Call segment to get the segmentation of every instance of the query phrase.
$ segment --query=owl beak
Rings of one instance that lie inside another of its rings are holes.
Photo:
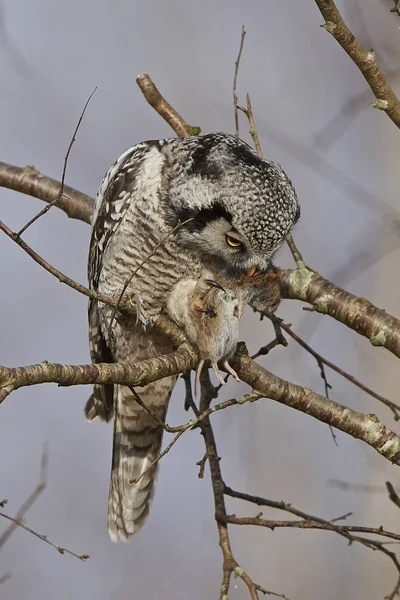
[[[247,273],[247,276],[252,277],[256,274],[257,270],[256,266],[252,266],[252,268],[251,266]]]

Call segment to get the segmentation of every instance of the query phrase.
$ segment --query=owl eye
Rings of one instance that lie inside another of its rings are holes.
[[[237,248],[241,247],[243,245],[242,242],[233,237],[228,234],[226,236],[226,241],[228,245],[232,247]]]

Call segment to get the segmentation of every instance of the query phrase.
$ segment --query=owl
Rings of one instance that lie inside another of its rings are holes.
[[[173,347],[169,338],[151,326],[162,310],[168,312],[168,301],[176,285],[186,279],[198,279],[205,268],[213,280],[230,281],[263,276],[271,269],[271,258],[299,217],[299,206],[292,184],[279,165],[259,157],[247,144],[236,137],[225,133],[214,133],[201,136],[143,142],[127,150],[107,172],[98,191],[93,218],[88,267],[90,288],[111,296],[119,296],[123,291],[136,298],[139,318],[132,318],[94,299],[89,302],[89,343],[92,362],[135,362],[171,352]],[[108,422],[114,414],[112,466],[108,506],[108,528],[112,541],[125,541],[141,527],[148,513],[153,493],[157,466],[152,466],[136,484],[131,482],[140,476],[160,453],[163,429],[152,416],[137,404],[129,388],[121,385],[96,385],[85,407],[86,417],[91,420],[97,417]],[[176,378],[171,376],[137,389],[143,401],[159,419],[164,420]],[[255,286],[254,303],[258,311],[265,308],[259,286]],[[246,300],[252,305],[253,298],[250,292]]]

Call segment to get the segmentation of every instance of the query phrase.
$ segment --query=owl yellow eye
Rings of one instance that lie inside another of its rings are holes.
[[[231,247],[238,248],[242,246],[242,242],[234,238],[227,234],[226,236],[226,240],[227,244],[231,246]]]

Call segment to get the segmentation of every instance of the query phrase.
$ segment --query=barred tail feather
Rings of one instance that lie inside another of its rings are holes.
[[[111,420],[114,411],[112,399],[113,389],[113,385],[94,385],[94,390],[93,392],[87,401],[84,409],[84,413],[88,421],[91,421],[98,417],[103,421],[108,422]]]
[[[114,415],[114,437],[112,466],[108,510],[108,528],[111,538],[114,542],[127,541],[129,537],[140,529],[149,511],[150,503],[153,496],[158,464],[154,465],[136,484],[131,482],[142,474],[157,457],[160,452],[163,434],[163,430],[151,415],[136,403],[129,389],[123,386],[115,386]],[[170,395],[176,378],[166,378],[137,390],[145,404],[149,406],[159,419],[164,420]]]

